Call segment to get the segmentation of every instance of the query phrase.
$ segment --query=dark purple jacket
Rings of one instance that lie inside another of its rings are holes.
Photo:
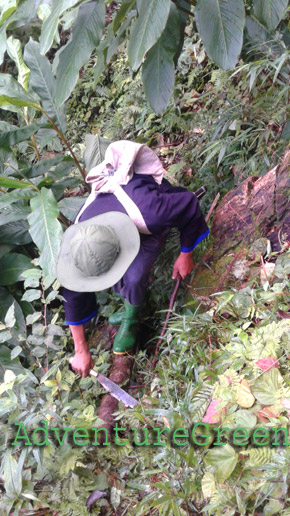
[[[122,187],[139,208],[150,232],[155,235],[161,234],[170,228],[178,228],[180,232],[180,251],[185,252],[191,252],[209,233],[209,229],[201,212],[196,196],[182,187],[173,187],[165,178],[159,186],[152,177],[147,175],[136,174],[128,184]],[[94,294],[75,293],[67,289],[63,289],[63,295],[66,299],[65,306],[66,319],[68,324],[83,324],[97,313]],[[119,211],[126,214],[126,210],[112,192],[98,195],[94,201],[89,205],[81,216],[79,222],[109,211]]]

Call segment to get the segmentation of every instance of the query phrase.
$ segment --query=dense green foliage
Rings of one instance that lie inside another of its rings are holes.
[[[163,13],[152,26],[147,16],[141,17],[144,1],[123,1],[113,14],[108,7],[105,33],[105,11],[103,2],[37,2],[37,20],[34,0],[13,1],[1,3],[0,48],[7,51],[0,79],[0,102],[2,110],[0,145],[0,398],[1,438],[0,442],[1,516],[48,507],[46,514],[87,515],[86,498],[96,488],[107,494],[94,505],[93,514],[99,514],[103,505],[109,514],[211,514],[290,514],[288,496],[289,448],[234,448],[229,440],[227,447],[152,447],[73,447],[70,443],[58,448],[53,441],[46,447],[12,447],[8,442],[15,421],[35,429],[45,419],[51,426],[88,428],[98,425],[97,410],[103,391],[91,378],[79,380],[68,368],[67,355],[74,349],[63,319],[62,301],[54,269],[63,230],[79,208],[86,193],[83,183],[83,141],[85,133],[99,134],[113,140],[123,138],[144,141],[156,149],[172,181],[181,183],[193,190],[206,183],[208,193],[201,202],[205,213],[218,190],[222,195],[249,175],[264,175],[282,156],[289,142],[289,37],[284,0],[237,2],[239,18],[230,1],[211,2],[213,13],[220,5],[223,15],[217,27],[220,39],[226,19],[232,23],[226,39],[227,53],[205,35],[209,33],[202,0],[197,1],[197,19],[190,20],[177,6],[189,9],[191,3],[179,0],[176,7],[166,0],[150,1],[151,8]],[[152,372],[146,351],[140,351],[136,358],[136,375],[144,386],[139,393],[142,403],[138,410],[119,410],[120,427],[187,427],[203,418],[212,399],[220,399],[220,426],[283,425],[288,423],[289,381],[289,325],[276,314],[289,311],[289,252],[286,248],[276,265],[276,283],[261,288],[259,275],[240,292],[228,291],[206,300],[207,308],[192,302],[183,307],[185,292],[181,293],[156,371]],[[171,269],[178,244],[174,235],[156,266],[156,282],[150,287],[147,319],[148,339],[158,331],[162,312],[153,314],[155,309],[165,310],[172,287]],[[237,402],[239,380],[248,379],[256,400],[253,408],[241,409]],[[110,364],[110,352],[101,350],[101,342],[94,340],[90,343],[97,371],[107,374]],[[101,317],[107,317],[119,303],[109,292],[98,295]],[[262,375],[256,364],[257,358],[279,359],[280,371],[274,368]],[[165,89],[152,72],[158,55],[164,59]],[[177,55],[168,34],[175,34],[177,21],[185,30]],[[133,45],[136,32],[144,34],[137,45]],[[159,90],[157,107],[151,94]],[[227,69],[218,68],[211,59]],[[204,243],[198,253],[203,255]]]
[[[115,2],[102,0],[92,1],[83,0],[79,2],[72,0],[65,1],[51,0],[47,2],[27,0],[6,0],[1,7],[0,30],[0,64],[6,51],[20,63],[22,59],[19,43],[8,41],[6,37],[7,32],[26,25],[37,16],[43,22],[39,39],[39,51],[41,56],[45,56],[53,47],[55,41],[60,42],[58,29],[59,25],[67,30],[72,28],[68,41],[57,49],[53,61],[53,70],[56,75],[56,89],[53,93],[55,108],[60,108],[71,94],[77,82],[79,70],[84,66],[95,49],[98,57],[94,76],[99,77],[110,62],[123,40],[128,40],[128,57],[132,71],[141,71],[143,86],[149,103],[156,113],[162,113],[168,104],[174,88],[174,69],[183,46],[184,36],[188,18],[195,19],[191,26],[191,37],[198,34],[204,43],[207,54],[215,63],[225,70],[233,68],[236,64],[247,43],[247,37],[263,42],[275,37],[275,32],[283,17],[288,4],[287,0],[270,0],[266,4],[261,0],[146,0],[121,0],[111,23],[106,16],[106,4],[115,9]],[[22,81],[28,78],[27,69],[19,82],[26,89]],[[45,67],[41,67],[45,78]]]
[[[265,290],[258,285],[256,280],[239,292],[223,292],[212,299],[210,310],[202,314],[192,313],[189,306],[183,316],[179,315],[172,321],[153,380],[148,359],[143,351],[136,356],[138,370],[143,378],[145,395],[138,410],[120,410],[117,419],[121,427],[127,430],[121,441],[125,446],[107,447],[100,450],[95,447],[72,447],[72,443],[57,448],[53,441],[46,447],[11,447],[2,455],[4,459],[6,496],[2,512],[8,515],[10,507],[29,507],[28,499],[35,500],[34,506],[49,504],[50,508],[64,515],[86,515],[85,502],[89,492],[95,489],[110,493],[111,513],[118,508],[126,514],[151,514],[150,509],[158,508],[160,514],[189,514],[193,511],[202,511],[206,514],[234,515],[237,510],[242,514],[255,514],[263,509],[265,514],[289,514],[288,491],[289,452],[287,447],[233,447],[232,443],[215,448],[210,446],[190,448],[182,445],[161,447],[133,447],[126,443],[130,428],[189,428],[192,423],[201,421],[211,400],[219,398],[222,427],[233,429],[238,426],[252,430],[259,420],[261,426],[268,428],[287,425],[290,391],[288,357],[290,349],[288,320],[277,320],[277,310],[287,311],[289,307],[289,253],[281,255],[276,265],[277,283]],[[27,341],[35,365],[29,368],[39,377],[38,360],[42,362],[48,345],[50,370],[41,377],[41,383],[15,359],[9,363],[10,357],[6,352],[7,364],[12,372],[7,371],[1,385],[1,410],[2,432],[7,439],[15,422],[36,428],[43,419],[59,429],[96,426],[99,422],[96,415],[96,399],[101,393],[99,386],[90,378],[79,381],[68,371],[63,346],[66,340],[59,325],[50,324],[45,334],[43,324],[37,323]],[[242,409],[237,402],[239,382],[243,378],[247,378],[257,401],[252,409]],[[97,370],[107,373],[109,353],[100,350],[100,345],[92,348]],[[258,369],[256,360],[269,356],[279,360],[281,373],[275,368],[266,373]],[[6,330],[20,335],[13,327],[13,315],[10,310],[5,319]],[[109,505],[103,498],[98,503],[98,507]],[[224,435],[222,442],[227,443],[228,439]],[[143,498],[139,504],[139,492]],[[99,514],[96,506],[93,514]],[[202,433],[198,438],[203,443]],[[138,442],[144,438],[139,434]]]

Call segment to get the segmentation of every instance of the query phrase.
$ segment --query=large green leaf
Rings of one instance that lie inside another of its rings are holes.
[[[290,141],[290,122],[289,120],[286,122],[281,135],[281,139],[288,141]]]
[[[57,70],[56,103],[59,107],[68,98],[74,87],[77,81],[80,68],[87,62],[93,50],[98,44],[100,40],[105,22],[105,8],[103,0],[92,1],[82,5],[79,10],[78,16],[72,30],[72,34],[67,44],[61,50],[58,56],[59,60]]]
[[[180,27],[179,38],[179,43],[177,49],[177,51],[174,57],[174,61],[176,67],[178,60],[178,59],[182,51],[183,46],[185,37],[185,30],[189,14],[187,14],[189,10],[187,0],[177,0],[176,3],[178,10],[180,22],[179,27]]]
[[[16,221],[0,226],[0,245],[4,244],[25,245],[31,242],[31,237],[28,230],[29,226],[27,221]]]
[[[286,9],[288,5],[288,0],[253,0],[254,13],[258,20],[270,30],[274,30],[277,26],[281,20]]]
[[[3,256],[0,260],[0,286],[4,286],[11,285],[15,283],[20,280],[21,280],[21,276],[22,272],[31,267],[31,260],[27,256],[20,254],[15,253],[11,253]]]
[[[38,110],[41,110],[41,106],[36,102],[32,95],[25,91],[22,87],[13,77],[8,74],[0,73],[0,107],[5,107],[9,109],[9,105],[20,107],[24,107],[28,106],[33,107]]]
[[[15,191],[0,195],[0,209],[2,209],[18,201],[19,199],[28,200],[36,194],[35,190],[28,189],[24,190],[15,190]]]
[[[250,43],[255,46],[266,42],[269,38],[269,34],[267,30],[263,24],[257,19],[253,16],[246,16],[245,31],[245,44],[249,40]]]
[[[40,39],[40,52],[42,55],[46,54],[51,47],[53,43],[57,30],[59,22],[59,17],[65,10],[70,8],[77,4],[79,0],[54,0],[52,6],[50,15],[46,18],[43,24]]]
[[[124,0],[117,13],[113,22],[113,30],[115,34],[116,34],[119,28],[124,21],[125,19],[128,15],[127,13],[135,6],[136,2],[136,0]]]
[[[15,62],[18,70],[18,81],[25,90],[28,91],[28,83],[30,71],[26,65],[23,59],[22,51],[22,47],[20,41],[10,36],[7,40],[7,51],[12,60]]]
[[[103,51],[106,63],[109,63],[115,53],[116,53],[125,37],[127,29],[131,23],[131,21],[136,15],[136,10],[132,9],[128,14],[118,31],[117,35],[113,36],[113,22],[111,25],[111,31],[108,27],[107,35],[105,40],[102,40],[102,43],[107,43],[107,47]]]
[[[37,289],[30,289],[26,290],[21,299],[22,301],[26,301],[31,302],[35,300],[40,299],[41,295],[42,295],[41,290]]]
[[[254,428],[257,422],[257,418],[253,413],[248,410],[242,409],[240,409],[234,413],[234,416],[236,420],[236,427],[242,427],[247,429]]]
[[[0,64],[4,63],[3,62],[4,56],[6,49],[6,40],[7,42],[6,33],[5,27],[1,27],[0,30]]]
[[[22,476],[21,471],[19,471],[17,462],[13,456],[10,454],[5,457],[4,464],[3,463],[4,469],[4,483],[5,491],[7,495],[10,499],[17,499],[20,494],[22,490]]]
[[[6,254],[8,254],[11,250],[13,247],[13,245],[12,245],[5,244],[0,246],[0,258]]]
[[[26,177],[30,179],[36,177],[40,176],[48,172],[55,167],[61,163],[63,170],[67,170],[68,165],[72,166],[73,161],[71,157],[61,155],[57,155],[52,158],[48,159],[44,159],[40,161],[34,165],[21,170],[21,173]]]
[[[51,13],[51,0],[49,4],[47,3],[40,4],[37,9],[37,14],[38,18],[42,21],[42,25]]]
[[[198,0],[195,10],[195,17],[199,33],[204,43],[207,53],[212,60],[223,69],[229,69],[235,66],[242,48],[243,38],[243,31],[245,23],[245,9],[243,0]]]
[[[32,18],[36,16],[37,6],[38,8],[39,1],[33,0],[26,0],[16,1],[16,7],[14,0],[11,0],[11,6],[10,13],[7,3],[5,4],[4,9],[1,13],[3,17],[3,23],[0,27],[0,65],[3,61],[4,54],[6,50],[6,29],[14,29],[22,26],[27,24]]]
[[[101,75],[112,58],[119,48],[122,43],[123,39],[125,38],[127,29],[131,23],[131,20],[136,16],[137,12],[134,8],[125,17],[123,22],[118,29],[117,34],[114,34],[114,22],[111,22],[106,28],[106,36],[102,40],[98,47],[97,56],[97,63],[94,69],[94,74],[95,84],[98,82]]]
[[[18,143],[26,140],[32,135],[39,129],[40,125],[36,123],[27,126],[21,127],[13,126],[12,124],[8,124],[4,122],[0,121],[0,147],[6,147],[4,148],[10,147]]]
[[[77,214],[80,209],[84,203],[86,199],[81,197],[67,197],[58,202],[58,206],[60,210],[69,220],[73,221]]]
[[[71,9],[67,10],[62,14],[60,18],[61,26],[62,31],[70,31],[77,18],[79,7],[79,5],[77,5]],[[58,36],[58,34],[56,34],[56,39]]]
[[[25,181],[14,179],[13,178],[0,176],[0,187],[11,188],[26,188],[31,185],[30,183]]]
[[[228,444],[218,446],[210,450],[206,455],[204,460],[206,464],[214,467],[214,474],[219,482],[223,482],[230,476],[234,469],[237,463],[238,459],[238,455],[232,447]]]
[[[16,300],[10,293],[9,290],[3,287],[0,287],[0,322],[4,322],[5,317],[8,310],[13,303],[14,305],[14,314],[16,319],[16,323],[14,329],[26,337],[26,326],[24,316],[20,306]],[[17,343],[13,338],[11,342]],[[13,336],[13,331],[12,334]],[[0,360],[1,362],[1,357]]]
[[[96,57],[97,57],[97,62],[93,69],[94,73],[94,84],[97,84],[98,81],[104,71],[106,67],[106,54],[108,46],[102,46],[103,40],[102,43],[99,45],[98,50]]]
[[[40,50],[39,43],[30,38],[28,43],[25,45],[24,58],[31,71],[29,81],[29,86],[39,97],[42,103],[43,108],[50,117],[56,124],[61,131],[65,134],[66,128],[65,110],[64,107],[58,108],[55,101],[56,85],[56,81],[51,70],[51,65],[48,59],[40,54]]]
[[[73,160],[70,156],[63,156],[63,160],[58,164],[54,167],[49,170],[48,175],[49,177],[54,179],[55,181],[65,179],[65,178],[71,180],[73,183],[75,178],[74,178],[69,175],[73,166],[75,166],[75,164]],[[79,177],[79,182],[80,184],[81,180]]]
[[[161,35],[166,25],[169,14],[171,2],[170,0],[149,0],[141,3],[138,18],[133,22],[130,33],[130,37],[128,49],[128,54],[131,65],[134,71],[138,69],[147,51],[154,45]]]
[[[178,49],[180,34],[180,25],[179,14],[176,6],[172,4],[166,27],[158,41],[149,51],[142,69],[142,79],[147,99],[150,105],[157,114],[161,114],[165,109],[173,92],[175,76],[174,65],[174,57]]]
[[[87,134],[85,137],[85,146],[86,146],[84,154],[84,159],[85,165],[87,172],[88,172],[94,167],[100,164],[104,159],[106,151],[111,142],[109,139],[101,137],[97,135]]]
[[[12,151],[11,148],[8,148],[0,147],[0,174],[4,176],[8,176],[14,173],[18,168],[18,163],[15,156]],[[4,123],[6,128],[11,125],[2,121],[2,123],[4,127]]]
[[[252,392],[258,401],[264,405],[273,405],[277,400],[279,396],[279,389],[281,389],[283,379],[280,373],[277,368],[273,368],[267,372],[263,373],[254,383],[251,387]]]
[[[62,196],[63,198],[64,191],[67,189],[75,188],[80,185],[80,179],[75,177],[68,177],[55,182],[51,187],[51,189],[56,199],[59,200]],[[45,186],[47,185],[42,185]]]
[[[34,383],[38,384],[38,380],[29,370],[24,368],[21,364],[18,357],[11,360],[11,350],[7,347],[1,344],[0,351],[0,381],[3,381],[4,374],[7,369],[12,370],[15,375],[24,374],[28,375],[29,377],[28,381],[32,380]]]
[[[263,515],[266,516],[273,516],[285,513],[284,510],[284,505],[278,500],[274,499],[270,499],[269,503],[266,504],[263,509]],[[269,460],[266,462],[270,462]]]
[[[9,0],[2,6],[0,5],[1,14],[0,17],[0,25],[1,27],[4,23],[11,15],[16,9],[19,2],[19,0]]]
[[[8,21],[7,27],[12,30],[25,25],[34,17],[36,16],[37,12],[37,8],[39,4],[39,0],[20,0],[17,8],[13,14],[8,18],[7,23]]]
[[[9,207],[4,210],[0,211],[0,226],[8,223],[17,221],[22,220],[26,220],[30,212],[30,210],[28,206],[20,206],[22,205],[18,206]]]
[[[39,264],[42,268],[44,272],[44,276],[51,279],[52,282],[55,277],[55,269],[57,257],[59,252],[62,235],[62,228],[57,218],[59,214],[56,201],[50,189],[42,188],[40,193],[31,200],[31,206],[32,212],[28,218],[30,226],[30,233],[34,242],[38,246],[40,253]]]

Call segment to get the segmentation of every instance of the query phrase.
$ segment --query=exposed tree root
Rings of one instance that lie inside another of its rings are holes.
[[[113,355],[113,360],[112,367],[109,379],[113,381],[117,384],[123,387],[129,383],[133,364],[133,356],[127,355]],[[114,424],[114,419],[113,414],[118,408],[118,400],[109,394],[104,396],[98,411],[98,415],[105,423],[99,427],[102,428],[106,428],[108,431],[108,435],[110,436],[112,428]],[[104,433],[99,438],[100,445],[104,442],[105,438],[105,432]]]

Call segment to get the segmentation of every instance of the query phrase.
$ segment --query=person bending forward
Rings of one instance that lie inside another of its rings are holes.
[[[171,228],[178,228],[180,232],[180,253],[174,264],[172,277],[176,278],[178,274],[183,278],[193,270],[192,254],[194,249],[208,234],[209,230],[200,209],[196,196],[182,187],[173,187],[163,176],[163,168],[158,158],[147,146],[126,141],[112,143],[108,148],[104,161],[89,172],[86,181],[92,183],[92,192],[77,217],[74,224],[65,231],[57,265],[57,276],[63,288],[62,293],[64,298],[65,316],[74,340],[75,354],[71,363],[73,369],[85,378],[93,366],[92,358],[86,342],[84,324],[97,314],[97,309],[95,292],[112,287],[124,300],[124,309],[110,316],[109,323],[120,326],[114,341],[113,352],[119,354],[130,352],[134,346],[136,338],[140,308],[144,300],[150,269],[163,248],[167,236]]]

